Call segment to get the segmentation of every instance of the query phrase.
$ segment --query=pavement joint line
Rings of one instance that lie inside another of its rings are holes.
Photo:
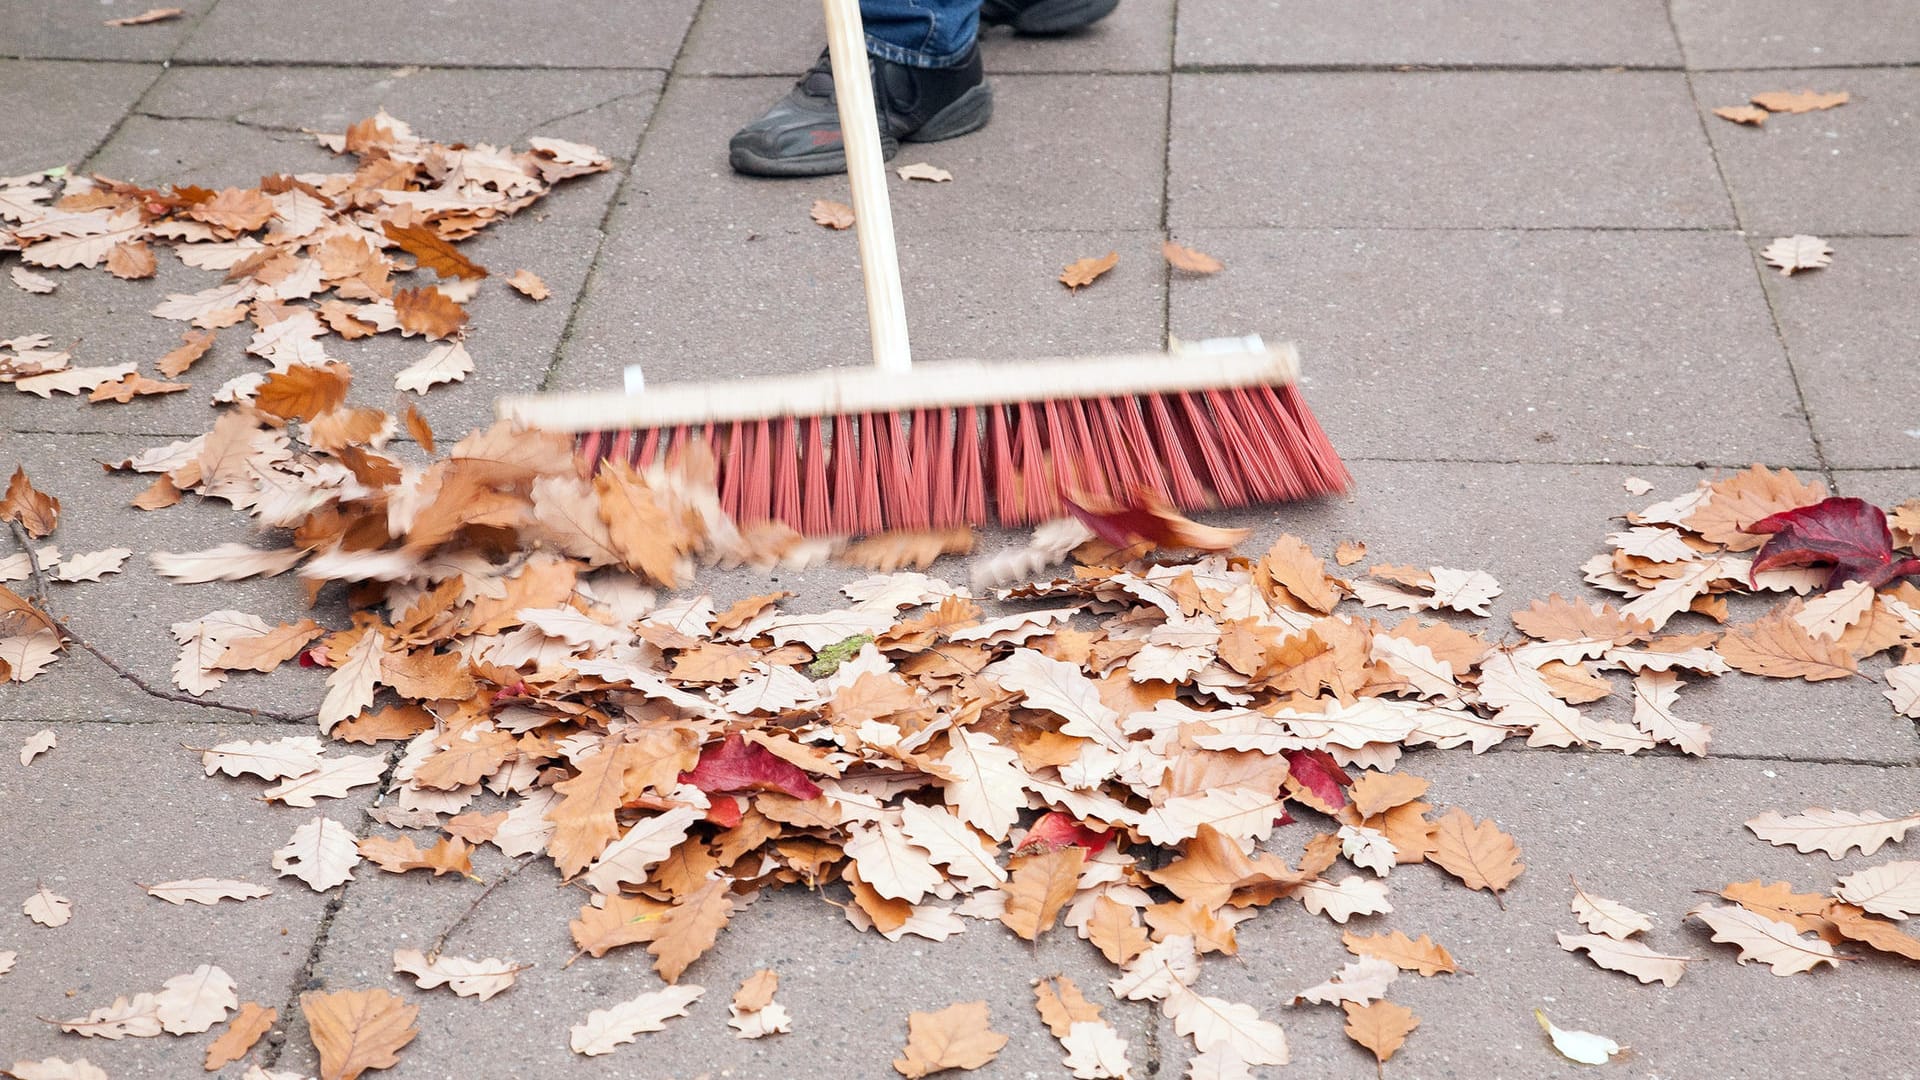
[[[278,1022],[283,1032],[290,1027],[298,1009],[300,996],[309,988],[330,938],[331,928],[339,913],[344,908],[348,892],[358,882],[351,877],[340,885],[338,893],[329,898],[321,914],[306,958],[292,980]],[[387,765],[380,782],[380,795],[375,798],[376,806],[392,787],[394,776],[410,740],[401,740],[388,753]],[[357,827],[350,829],[357,842],[370,836],[375,823],[366,813],[360,813]],[[279,1043],[271,1044],[264,1054],[264,1068],[275,1068],[288,1042],[284,1040]]]
[[[1159,194],[1159,229],[1163,242],[1170,242],[1171,194],[1171,177],[1173,165],[1174,79],[1172,67],[1176,51],[1179,19],[1179,1],[1173,0],[1169,6],[1169,28],[1167,58],[1170,66],[1164,82],[1163,145],[1161,184]],[[1171,346],[1173,266],[1163,258],[1158,268],[1161,297],[1160,325],[1160,347],[1163,352]]]
[[[1630,759],[1668,763],[1691,763],[1699,767],[1705,767],[1716,761],[1734,761],[1802,765],[1824,765],[1885,770],[1910,770],[1920,764],[1920,746],[1912,759],[1895,761],[1821,756],[1798,756],[1774,754],[1710,751],[1707,755],[1695,757],[1672,748],[1651,749],[1645,752],[1645,757],[1606,751],[1596,751],[1583,746],[1528,746],[1523,741],[1516,745],[1498,744],[1475,756],[1484,760],[1495,754],[1510,755],[1549,754],[1562,757],[1598,760],[1614,758],[1624,761]]]
[[[636,173],[641,154],[668,95],[679,80],[678,70],[686,58],[688,45],[705,9],[705,0],[701,1],[686,24],[676,48],[672,63],[662,78],[654,109],[636,137],[627,159],[629,166],[623,170],[597,225],[598,238],[587,269],[567,311],[567,317],[559,338],[552,349],[547,367],[538,385],[541,392],[552,391],[567,356],[587,299],[592,290],[605,254],[613,218],[621,206]]]
[[[492,63],[433,62],[284,59],[200,59],[172,57],[162,60],[125,60],[113,58],[61,55],[0,54],[0,61],[44,62],[84,64],[110,63],[135,65],[162,64],[170,68],[217,69],[223,68],[248,69],[283,67],[304,69],[329,68],[382,71],[410,67],[419,70],[476,71],[485,72],[538,72],[601,71],[666,73],[668,69],[649,65],[535,65]]]

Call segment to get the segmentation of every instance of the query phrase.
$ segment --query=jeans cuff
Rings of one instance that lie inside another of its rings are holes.
[[[865,38],[869,54],[878,58],[916,68],[950,68],[958,65],[974,46],[970,41],[966,47],[947,54],[935,54],[917,50],[909,50],[867,34]]]

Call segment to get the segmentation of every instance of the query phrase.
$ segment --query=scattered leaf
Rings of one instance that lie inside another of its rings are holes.
[[[949,1069],[975,1070],[992,1061],[1008,1041],[1008,1036],[991,1030],[988,1004],[983,1000],[951,1006],[934,1013],[914,1012],[910,1014],[908,1039],[902,1056],[893,1062],[894,1069],[911,1080]]]
[[[1088,285],[1115,267],[1118,262],[1117,252],[1110,252],[1107,256],[1082,258],[1068,265],[1059,276],[1058,280],[1072,291],[1077,293],[1077,289]]]
[[[938,183],[951,181],[953,177],[949,171],[923,162],[896,167],[895,172],[902,180],[918,180]]]
[[[367,1070],[391,1068],[399,1062],[398,1051],[408,1045],[419,1032],[414,1023],[420,1008],[383,989],[312,991],[300,994],[299,1003],[313,1043],[320,1058],[320,1080],[354,1080]]]
[[[1800,113],[1830,109],[1846,103],[1850,100],[1850,94],[1844,91],[1828,93],[1821,93],[1806,89],[1795,92],[1776,91],[1756,94],[1749,99],[1753,104],[1769,112],[1784,113]]]
[[[1223,265],[1218,259],[1197,250],[1179,245],[1169,240],[1162,243],[1162,253],[1167,262],[1175,269],[1199,275],[1210,275],[1223,269]]]
[[[1800,270],[1823,268],[1831,264],[1833,250],[1823,239],[1809,235],[1799,234],[1793,236],[1775,239],[1762,250],[1762,257],[1770,264],[1780,269],[1782,276],[1789,276]]]
[[[851,228],[855,223],[853,208],[841,203],[824,199],[815,199],[810,208],[810,216],[817,224],[833,230],[845,230]]]

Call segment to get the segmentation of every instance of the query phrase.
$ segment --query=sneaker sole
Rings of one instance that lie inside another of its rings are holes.
[[[992,86],[985,82],[972,88],[903,140],[882,136],[882,160],[890,160],[896,155],[900,141],[925,142],[943,141],[976,131],[988,124],[993,110]],[[735,171],[743,174],[770,177],[804,177],[839,174],[847,171],[844,149],[797,157],[771,159],[742,148],[731,148],[729,155],[730,164]]]
[[[1042,36],[1062,34],[1076,31],[1104,18],[1115,10],[1118,0],[1042,0],[1007,21],[990,20],[991,24],[1011,26],[1017,34]]]

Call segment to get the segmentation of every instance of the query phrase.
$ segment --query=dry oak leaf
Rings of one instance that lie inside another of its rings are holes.
[[[1715,645],[1719,654],[1729,665],[1743,672],[1777,678],[1803,678],[1810,682],[1847,677],[1858,673],[1858,664],[1854,657],[1834,639],[1814,637],[1789,614],[1777,612],[1756,622],[1732,628]]]
[[[677,585],[681,558],[696,546],[698,538],[665,507],[642,475],[625,461],[609,461],[594,475],[594,488],[598,495],[597,514],[607,530],[612,549],[618,554],[623,565],[646,578],[672,589]]]
[[[1430,780],[1400,772],[1385,773],[1368,770],[1357,777],[1347,791],[1348,798],[1361,818],[1370,818],[1420,798],[1430,788]]]
[[[381,782],[387,763],[384,757],[377,755],[349,755],[323,758],[314,770],[285,780],[262,793],[260,797],[269,802],[278,801],[290,806],[307,808],[314,807],[316,798],[342,798],[353,788]]]
[[[395,315],[403,337],[421,334],[432,342],[457,335],[467,323],[468,315],[460,305],[437,288],[425,287],[413,289],[395,289],[392,299]]]
[[[376,685],[380,681],[385,653],[383,637],[378,628],[369,628],[339,659],[326,681],[327,689],[318,711],[317,719],[323,733],[329,733],[336,724],[366,711],[373,703]]]
[[[1218,259],[1192,248],[1184,247],[1169,240],[1162,243],[1162,255],[1173,268],[1186,272],[1201,275],[1209,275],[1223,270],[1223,265]]]
[[[1275,540],[1262,561],[1265,571],[1291,595],[1312,610],[1323,614],[1331,612],[1340,599],[1325,571],[1324,563],[1304,541],[1290,534],[1283,534]]]
[[[1800,113],[1830,109],[1846,103],[1850,100],[1850,94],[1844,91],[1825,93],[1804,89],[1797,92],[1778,91],[1755,94],[1749,99],[1753,104],[1769,112]]]
[[[174,378],[184,373],[211,348],[216,336],[212,330],[189,330],[183,334],[183,344],[162,356],[156,363],[156,368],[163,377]]]
[[[520,973],[530,967],[491,957],[479,960],[444,956],[429,957],[419,949],[397,949],[393,955],[394,971],[412,976],[421,989],[432,989],[445,985],[458,996],[471,996],[485,1001],[511,987]]]
[[[1768,110],[1751,105],[1717,107],[1712,110],[1713,114],[1722,118],[1736,123],[1758,127],[1762,126],[1769,115]]]
[[[1475,822],[1465,810],[1455,807],[1437,821],[1434,836],[1434,848],[1426,858],[1473,889],[1485,889],[1493,892],[1497,902],[1499,892],[1507,888],[1525,868],[1518,858],[1519,851],[1512,837],[1502,831],[1490,820]]]
[[[585,1021],[570,1028],[569,1048],[585,1057],[611,1053],[618,1045],[633,1042],[640,1033],[662,1030],[667,1019],[686,1015],[688,1007],[704,993],[704,988],[688,985],[668,987],[641,995],[611,1007],[590,1012]]]
[[[1794,927],[1797,931],[1815,933],[1831,943],[1837,943],[1842,939],[1826,916],[1833,899],[1825,895],[1795,893],[1789,883],[1782,881],[1765,883],[1756,880],[1728,884],[1717,894],[1748,910]]]
[[[462,380],[475,369],[474,362],[462,342],[454,341],[434,347],[419,360],[398,372],[395,378],[396,389],[423,395],[435,385]]]
[[[415,257],[419,268],[433,271],[440,278],[480,279],[489,275],[486,269],[474,263],[440,236],[430,225],[400,226],[389,221],[381,223],[385,235],[402,249]]]
[[[23,466],[17,466],[10,479],[4,498],[0,498],[0,522],[19,522],[32,538],[43,538],[52,532],[57,524],[60,505],[59,500],[34,488],[28,479]]]
[[[203,1066],[207,1072],[217,1071],[226,1065],[244,1058],[263,1035],[267,1033],[278,1018],[277,1009],[266,1007],[254,1002],[239,1005],[239,1011],[219,1036],[208,1045]]]
[[[199,878],[172,881],[142,886],[149,895],[163,900],[178,907],[189,902],[212,906],[225,899],[244,901],[271,895],[271,889],[242,881],[208,878]]]
[[[102,21],[103,25],[111,27],[125,27],[151,24],[178,18],[185,14],[182,8],[153,8],[136,15]]]
[[[837,561],[890,574],[905,567],[924,570],[942,555],[963,555],[972,552],[976,538],[972,528],[963,525],[944,529],[898,530],[876,534],[849,545],[836,555]]]
[[[327,631],[312,619],[303,619],[296,623],[282,624],[265,634],[228,639],[226,649],[215,662],[215,666],[224,670],[247,670],[271,672],[282,663],[299,654],[312,641]]]
[[[667,910],[668,904],[642,897],[606,896],[602,906],[585,905],[569,924],[570,933],[580,952],[598,958],[613,948],[650,941],[658,930],[659,916]]]
[[[1570,874],[1574,892],[1570,905],[1571,913],[1590,931],[1621,941],[1635,934],[1652,930],[1651,917],[1615,901],[1587,893]]]
[[[778,990],[779,976],[773,969],[760,969],[744,980],[732,999],[731,1006],[743,1013],[756,1012],[772,1003],[773,997]]]
[[[93,389],[87,398],[91,402],[111,401],[124,404],[131,402],[136,397],[165,395],[190,389],[188,384],[156,381],[136,372],[114,381],[101,384]]]
[[[1920,861],[1900,860],[1889,862],[1848,875],[1840,879],[1835,890],[1836,896],[1867,911],[1896,920],[1903,920],[1920,912]]]
[[[1373,957],[1390,962],[1401,970],[1418,972],[1427,977],[1457,971],[1456,963],[1448,951],[1423,933],[1418,939],[1410,939],[1404,932],[1396,930],[1388,934],[1363,936],[1343,931],[1342,940],[1346,948],[1356,956]]]
[[[1149,948],[1151,941],[1148,931],[1138,923],[1134,908],[1119,903],[1102,894],[1095,899],[1092,912],[1080,931],[1113,964],[1123,967]]]
[[[1645,985],[1657,981],[1669,986],[1675,985],[1683,975],[1690,958],[1660,954],[1639,941],[1625,940],[1598,934],[1580,935],[1561,933],[1556,937],[1564,950],[1572,952],[1586,951],[1592,961],[1599,967],[1632,975]]]
[[[923,162],[896,167],[895,172],[902,180],[918,180],[938,183],[951,181],[954,177],[948,170]]]
[[[104,575],[119,572],[126,559],[133,553],[128,548],[111,548],[93,552],[82,553],[65,557],[53,575],[54,580],[64,582],[99,581]]]
[[[10,277],[16,286],[26,292],[36,294],[51,294],[58,286],[54,280],[27,270],[23,267],[17,266],[10,269]]]
[[[1920,961],[1920,939],[1901,933],[1894,923],[1868,916],[1862,909],[1847,903],[1831,902],[1825,910],[1826,925],[1834,934],[1825,940],[1841,939],[1866,945],[1877,951],[1901,956],[1911,960]]]
[[[1746,527],[1773,514],[1820,502],[1827,497],[1826,489],[1819,482],[1803,483],[1789,470],[1770,471],[1756,463],[1746,470],[1711,484],[1705,499],[1686,516],[1683,523],[1706,540],[1737,552],[1759,548],[1765,541],[1765,536],[1746,532]]]
[[[35,923],[48,928],[55,928],[65,925],[71,918],[73,902],[69,899],[53,893],[42,885],[22,903],[22,912]]]
[[[297,829],[287,843],[273,854],[272,865],[284,876],[293,876],[306,883],[316,891],[324,891],[353,878],[352,871],[361,858],[354,836],[346,826],[322,815]]]
[[[148,244],[143,240],[131,240],[115,245],[108,253],[106,259],[106,269],[115,276],[124,280],[138,280],[154,276],[157,271],[157,260]]]
[[[1824,268],[1831,264],[1833,249],[1821,238],[1803,234],[1797,234],[1793,236],[1775,239],[1762,250],[1762,257],[1768,263],[1780,269],[1782,276],[1789,276],[1800,270]]]
[[[956,1004],[934,1013],[912,1012],[909,1018],[909,1033],[903,1056],[892,1062],[895,1071],[912,1080],[950,1069],[975,1070],[991,1062],[1008,1041],[1008,1036],[991,1030],[989,1008],[985,999],[975,1002]]]
[[[1333,976],[1322,983],[1304,990],[1294,996],[1290,1003],[1296,1005],[1303,1001],[1321,1004],[1333,1004],[1351,1002],[1365,1004],[1382,997],[1388,987],[1398,976],[1400,969],[1395,962],[1372,956],[1363,956],[1358,960],[1347,964]]]
[[[1053,926],[1061,909],[1073,897],[1087,853],[1083,847],[1070,845],[1050,851],[1021,856],[1011,861],[1011,878],[1002,888],[1008,900],[999,920],[1023,940],[1034,941],[1040,934]]]
[[[1791,926],[1741,907],[1729,906],[1705,906],[1690,912],[1689,916],[1705,923],[1713,930],[1712,941],[1736,944],[1739,949],[1738,962],[1742,964],[1756,960],[1768,965],[1776,976],[1785,976],[1808,971],[1822,964],[1840,966],[1831,946],[1820,940],[1801,938]]]
[[[124,1037],[144,1038],[157,1036],[162,1032],[156,995],[149,993],[138,993],[131,998],[119,996],[109,1005],[96,1009],[84,1016],[58,1022],[61,1030],[88,1038],[96,1037],[114,1041]]]
[[[1526,610],[1513,612],[1511,618],[1517,628],[1529,636],[1543,641],[1558,642],[1604,641],[1614,645],[1623,645],[1649,639],[1655,634],[1652,622],[1622,614],[1610,604],[1565,599],[1555,592],[1545,600],[1535,600]]]
[[[342,405],[350,388],[352,373],[347,364],[329,363],[324,365],[294,364],[283,370],[270,373],[255,393],[254,404],[260,411],[274,417],[309,421]]]
[[[655,957],[655,971],[669,984],[675,983],[686,968],[713,946],[719,933],[727,925],[734,908],[728,879],[713,879],[662,914],[647,951]]]
[[[218,772],[233,777],[253,775],[266,780],[276,780],[303,775],[319,767],[324,751],[319,739],[313,736],[290,736],[274,741],[251,741],[245,740],[223,743],[201,751],[205,775],[211,776]]]
[[[1285,1034],[1278,1024],[1260,1019],[1253,1006],[1200,995],[1181,987],[1163,1003],[1163,1010],[1171,1014],[1176,1032],[1191,1038],[1200,1053],[1223,1048],[1247,1064],[1285,1065],[1290,1059]]]
[[[420,1008],[386,990],[374,989],[327,992],[310,991],[300,995],[299,1004],[320,1059],[320,1080],[354,1080],[370,1069],[387,1069],[398,1063],[398,1051],[412,1041],[419,1030],[413,1025]]]
[[[1352,1002],[1341,1003],[1347,1018],[1343,1031],[1356,1043],[1374,1054],[1378,1063],[1384,1063],[1403,1045],[1408,1035],[1419,1026],[1420,1020],[1404,1006],[1382,1000],[1363,1005]]]
[[[1063,501],[1070,513],[1098,536],[1117,547],[1131,548],[1143,542],[1159,548],[1189,549],[1208,552],[1229,551],[1251,535],[1251,529],[1231,529],[1208,526],[1186,518],[1170,503],[1151,490],[1137,489],[1125,503],[1064,496]]]
[[[843,203],[824,199],[815,199],[809,210],[810,217],[818,224],[832,230],[846,230],[855,224],[854,210]]]
[[[257,189],[226,188],[209,198],[198,202],[186,211],[186,216],[232,233],[250,232],[263,226],[274,216],[276,209],[270,198]]]
[[[19,759],[22,766],[28,766],[40,755],[55,748],[57,744],[57,734],[50,729],[44,729],[26,738],[22,745],[19,754]]]
[[[1059,275],[1058,280],[1076,294],[1078,288],[1088,285],[1115,267],[1118,261],[1117,252],[1110,252],[1106,257],[1089,257],[1080,259],[1068,265]]]
[[[1534,1014],[1540,1026],[1548,1035],[1555,1050],[1568,1059],[1582,1064],[1602,1065],[1626,1049],[1611,1038],[1585,1031],[1563,1029],[1552,1023],[1542,1010],[1535,1008]]]
[[[1874,811],[1856,812],[1812,807],[1797,816],[1785,817],[1773,811],[1765,812],[1744,823],[1756,836],[1776,846],[1791,846],[1802,853],[1824,852],[1837,862],[1857,847],[1863,855],[1872,855],[1884,844],[1902,842],[1908,831],[1920,823],[1920,813],[1892,820]]]
[[[11,971],[17,958],[17,952],[10,950],[5,951],[0,951],[0,975],[3,975]]]
[[[223,969],[212,965],[201,965],[192,972],[168,978],[156,998],[156,1014],[165,1032],[175,1035],[202,1033],[226,1019],[227,1013],[239,1007],[234,981]]]
[[[1104,1077],[1125,1080],[1130,1076],[1132,1066],[1126,1055],[1128,1048],[1127,1041],[1105,1021],[1082,1021],[1073,1024],[1059,1040],[1066,1053],[1063,1063],[1077,1080],[1099,1080]]]

